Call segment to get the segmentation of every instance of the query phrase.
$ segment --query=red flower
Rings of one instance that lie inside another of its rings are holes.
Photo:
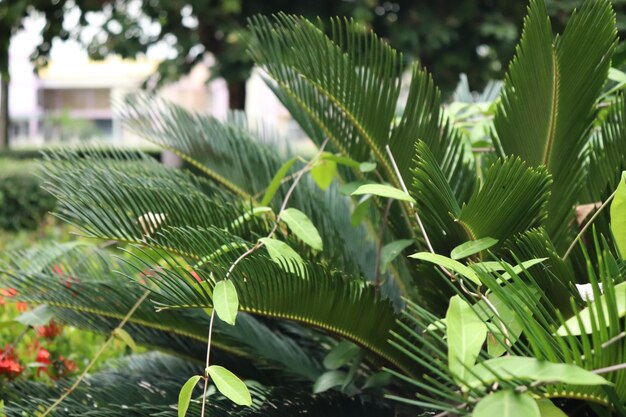
[[[18,303],[17,301],[16,307],[18,311],[19,312],[23,312],[27,310],[28,308],[28,306],[26,302],[19,301]]]
[[[7,375],[10,380],[16,377],[22,372],[24,368],[20,364],[17,359],[12,348],[7,345],[4,351],[0,348],[0,375]]]
[[[37,329],[38,336],[51,340],[55,338],[61,334],[63,327],[57,323],[53,318],[47,325],[41,326]]]
[[[49,351],[48,351],[44,348],[40,348],[36,358],[36,362],[42,365],[38,366],[37,375],[39,377],[42,371],[46,371],[49,364],[51,364],[50,355]]]
[[[16,296],[18,292],[15,288],[10,288],[6,289],[0,289],[0,305],[5,305],[6,302],[5,297],[12,298]]]

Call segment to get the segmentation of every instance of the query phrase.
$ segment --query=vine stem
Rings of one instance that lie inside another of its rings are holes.
[[[617,190],[615,190],[598,209],[590,219],[580,231],[572,242],[563,256],[561,260],[566,260],[574,248],[576,243],[579,241],[588,228],[613,198],[615,197]]]
[[[109,337],[100,348],[92,359],[69,389],[68,389],[52,404],[39,416],[42,417],[46,417],[63,401],[74,391],[87,375],[89,371],[105,351],[110,343],[115,339],[117,331],[121,330],[139,307],[143,303],[150,293],[149,289],[139,298],[119,324],[111,333]]]
[[[289,200],[298,184],[306,172],[311,170],[313,165],[328,143],[329,139],[327,138],[320,147],[317,153],[304,167],[294,174],[294,181],[288,190],[281,205],[272,228],[266,237],[271,238],[277,230],[280,220],[282,214],[286,208]],[[207,351],[205,364],[202,402],[201,411],[201,417],[205,417],[207,395],[209,378],[208,371],[210,364],[210,355],[212,340],[213,325],[215,317],[215,308],[212,308],[210,319],[207,341]],[[257,241],[255,245],[238,257],[229,268],[224,279],[228,279],[231,273],[240,262],[264,245],[261,241]]]

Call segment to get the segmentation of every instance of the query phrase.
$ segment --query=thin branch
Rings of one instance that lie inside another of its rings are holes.
[[[150,293],[149,289],[141,296],[128,312],[117,327],[112,331],[109,337],[96,353],[96,354],[70,388],[65,391],[55,402],[48,407],[40,417],[45,417],[51,413],[54,409],[72,393],[84,379],[90,370],[104,352],[108,346],[116,337],[117,331],[122,329],[131,317],[147,297]]]
[[[575,245],[593,222],[613,198],[615,197],[617,190],[610,195],[607,199],[598,209],[577,235],[570,245],[561,260],[566,260],[575,246]]]
[[[619,364],[603,368],[593,370],[592,373],[597,374],[602,374],[614,372],[626,369],[626,363],[623,363]]]
[[[280,220],[282,214],[286,208],[289,200],[298,184],[306,172],[310,170],[317,158],[323,151],[329,140],[328,137],[320,147],[316,156],[309,161],[303,168],[296,173],[294,181],[288,190],[278,212],[273,226],[266,238],[271,238],[277,230]],[[205,363],[204,380],[201,413],[201,417],[205,417],[206,404],[209,378],[208,371],[210,364],[210,356],[212,337],[213,326],[215,315],[215,308],[212,308],[209,327],[209,331],[207,339],[207,351]],[[257,241],[257,243],[237,258],[229,268],[224,279],[228,279],[232,272],[239,263],[258,249],[264,245],[261,241]]]

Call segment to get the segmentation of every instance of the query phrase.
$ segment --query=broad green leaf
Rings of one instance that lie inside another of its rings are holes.
[[[344,195],[349,196],[361,186],[367,184],[374,184],[373,182],[369,181],[353,181],[355,182],[351,182],[341,185],[339,189],[339,192]]]
[[[326,190],[332,182],[336,174],[337,170],[337,164],[335,161],[326,159],[320,159],[314,166],[311,170],[311,176],[315,182],[322,190]]]
[[[192,394],[194,389],[198,382],[202,377],[198,375],[190,377],[180,390],[178,400],[178,417],[185,417],[186,413],[188,409]]]
[[[42,326],[48,324],[50,320],[54,317],[52,310],[46,305],[40,305],[34,309],[23,313],[15,319],[17,321],[25,325],[30,326]]]
[[[487,335],[487,328],[485,324],[472,309],[472,306],[456,295],[452,297],[446,314],[448,354],[448,365],[451,373],[457,381],[462,383],[467,377],[468,370],[474,365],[480,351]]]
[[[498,243],[498,240],[490,237],[487,237],[475,240],[466,242],[454,248],[451,252],[450,258],[457,260],[465,258],[480,252],[489,248],[493,246]]]
[[[391,242],[382,247],[380,254],[380,273],[383,274],[386,272],[388,266],[401,252],[412,244],[413,244],[413,240],[408,239],[404,239]]]
[[[609,80],[621,83],[626,82],[626,73],[616,68],[610,68],[608,72],[608,76]]]
[[[231,280],[228,279],[224,280],[218,281],[213,290],[213,301],[215,310],[219,318],[223,321],[229,324],[234,325],[236,321],[237,312],[239,307],[239,302],[237,293],[234,285]]]
[[[471,417],[541,417],[539,407],[534,399],[528,393],[517,393],[513,390],[507,390],[499,391],[489,395],[480,400],[474,409]]]
[[[357,356],[361,349],[356,345],[350,342],[342,341],[333,348],[326,356],[323,361],[324,367],[330,370],[334,370],[339,368],[344,365]]]
[[[351,223],[353,227],[358,227],[361,223],[366,214],[368,213],[370,205],[370,201],[369,196],[366,196],[365,199],[360,201],[355,208],[351,216]]]
[[[409,256],[411,258],[417,259],[429,262],[440,266],[457,273],[479,285],[481,284],[478,274],[471,268],[457,261],[441,255],[428,252],[420,252]]]
[[[284,163],[275,175],[269,185],[260,203],[261,206],[267,206],[271,201],[280,187],[282,181],[288,172],[298,159],[298,157],[293,157],[293,158]]]
[[[238,405],[251,406],[252,402],[250,393],[244,382],[240,380],[237,376],[225,368],[220,366],[213,365],[208,368],[208,372],[216,387],[220,393]]]
[[[119,328],[115,330],[115,336],[117,337],[129,347],[130,347],[132,351],[137,351],[137,346],[134,340],[130,334],[122,328]]]
[[[363,389],[384,387],[392,383],[392,376],[390,373],[382,371],[383,372],[378,372],[370,376],[362,388]]]
[[[611,231],[615,239],[616,244],[623,259],[626,257],[626,172],[622,172],[622,177],[616,190],[616,193],[610,207]]]
[[[335,387],[340,386],[344,383],[347,375],[346,372],[336,370],[332,370],[326,372],[319,376],[315,382],[313,387],[313,391],[315,394],[323,392]]]
[[[568,332],[575,336],[583,333],[590,334],[592,331],[592,317],[590,309],[594,309],[593,317],[595,318],[594,326],[599,329],[600,323],[598,319],[600,312],[606,317],[610,316],[606,299],[607,294],[604,294],[592,302],[590,306],[585,308],[578,313],[578,318],[576,315],[567,320],[555,333],[560,336],[567,336]],[[617,315],[621,318],[626,316],[626,281],[614,286],[616,311]],[[583,328],[580,327],[580,323],[582,323]]]
[[[260,240],[267,248],[270,258],[284,269],[290,272],[299,274],[303,272],[304,264],[302,259],[298,253],[293,250],[290,246],[283,242],[272,238],[261,238]]]
[[[537,400],[538,405],[541,417],[568,417],[567,414],[560,409],[556,406],[555,406],[553,402],[548,399],[543,399],[541,400]]]
[[[324,152],[320,157],[320,159],[325,160],[332,161],[339,164],[347,166],[351,168],[359,169],[360,166],[359,162],[347,157],[336,155]]]
[[[414,204],[415,200],[412,197],[403,191],[389,185],[383,184],[364,184],[357,189],[350,195],[363,195],[368,194],[375,195],[381,197],[394,199],[404,201],[413,202]]]
[[[322,239],[318,231],[306,214],[295,208],[288,208],[281,213],[280,219],[285,222],[291,231],[301,240],[316,250],[323,250],[323,244]]]
[[[376,165],[377,166],[375,162],[362,162],[359,167],[360,171],[365,173],[370,172],[376,169]]]
[[[469,387],[487,386],[499,381],[511,381],[515,380],[530,381],[538,383],[562,383],[574,385],[611,385],[611,383],[601,376],[572,364],[556,363],[540,360],[532,357],[506,356],[485,361],[478,364],[467,374],[466,383]]]

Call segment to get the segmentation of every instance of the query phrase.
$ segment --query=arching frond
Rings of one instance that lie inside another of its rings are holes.
[[[554,180],[553,192],[548,204],[547,230],[560,252],[567,247],[567,229],[573,214],[573,210],[584,184],[584,169],[588,139],[596,102],[605,82],[616,37],[615,16],[609,1],[586,1],[578,12],[572,16],[562,36],[553,41],[552,30],[543,1],[533,0],[530,5],[521,40],[517,49],[517,54],[510,66],[494,122],[498,138],[504,152],[520,156],[531,165],[546,165]]]

